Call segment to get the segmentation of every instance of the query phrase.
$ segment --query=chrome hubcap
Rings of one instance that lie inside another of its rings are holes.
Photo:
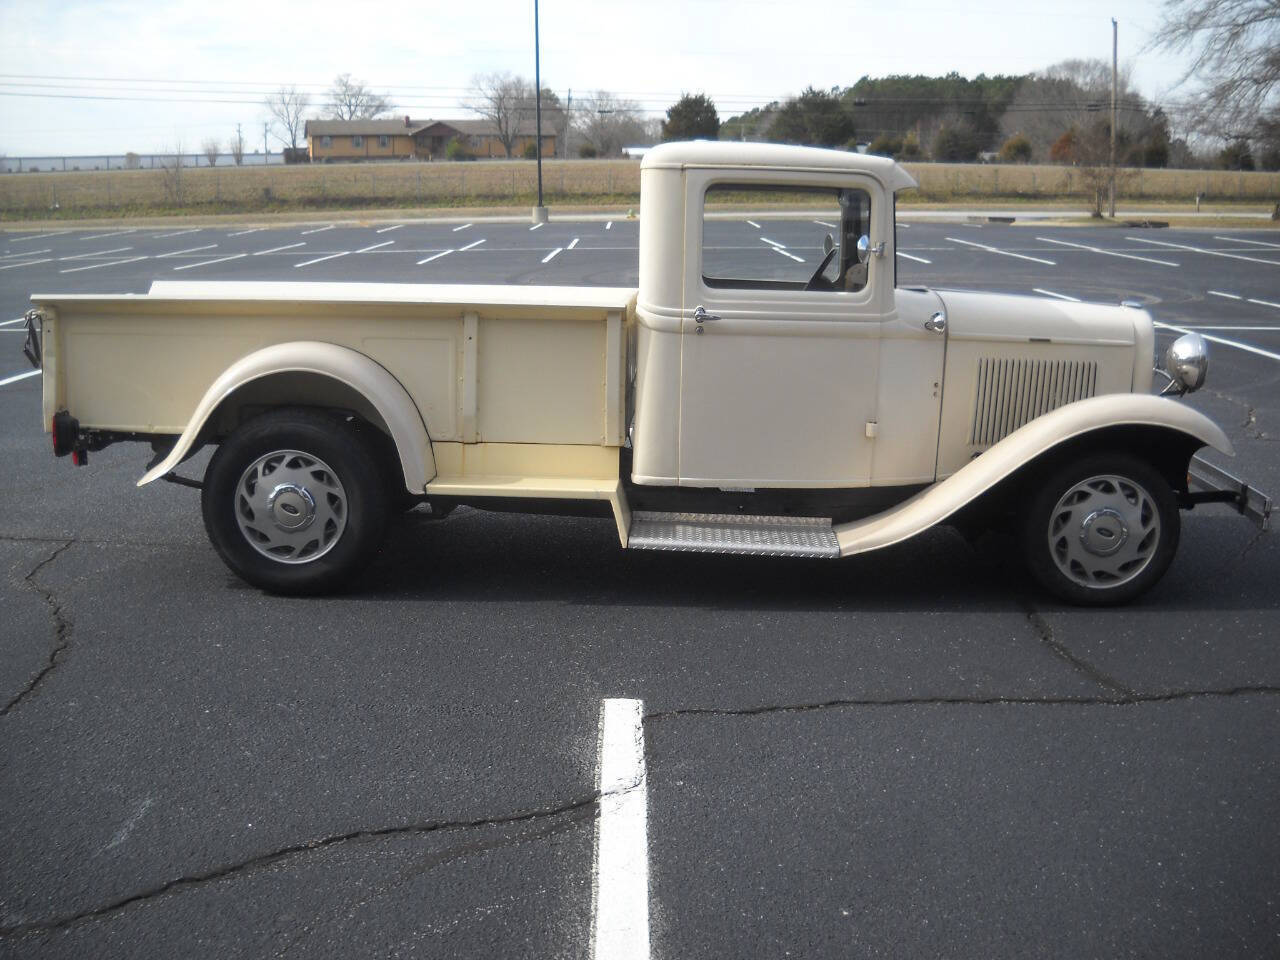
[[[260,554],[278,562],[295,564],[313,561],[327,553],[341,538],[347,519],[347,499],[343,486],[329,466],[314,456],[295,450],[279,450],[261,456],[244,471],[236,487],[234,508],[239,528],[246,539]]]
[[[1050,516],[1047,534],[1050,553],[1061,572],[1076,584],[1095,589],[1103,589],[1120,585],[1139,575],[1149,564],[1160,542],[1161,530],[1159,512],[1151,495],[1139,484],[1128,478],[1112,475],[1100,475],[1078,482],[1060,499]]]

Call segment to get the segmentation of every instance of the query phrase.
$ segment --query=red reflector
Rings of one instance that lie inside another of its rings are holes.
[[[78,467],[87,465],[88,461],[87,451],[78,449],[72,451],[72,461],[74,465]]]

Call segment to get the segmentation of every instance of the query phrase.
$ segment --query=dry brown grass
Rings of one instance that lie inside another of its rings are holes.
[[[179,189],[162,170],[0,174],[0,215],[1,219],[118,217],[172,213],[206,214],[365,208],[446,207],[531,204],[536,196],[536,166],[527,160],[462,163],[404,163],[184,169]],[[984,199],[1086,200],[1087,191],[1080,171],[1069,167],[942,164],[906,164],[921,187],[903,197],[908,202],[945,202]],[[1275,202],[1280,200],[1280,173],[1206,171],[1136,170],[1123,173],[1118,191],[1121,199],[1192,202],[1198,192],[1213,202]],[[626,160],[563,161],[544,162],[544,194],[548,204],[636,203],[639,193],[639,162]]]

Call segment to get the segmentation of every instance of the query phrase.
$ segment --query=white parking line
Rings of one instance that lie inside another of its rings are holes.
[[[635,699],[605,699],[602,703],[600,720],[598,785],[600,804],[596,835],[593,948],[595,960],[646,960],[650,955],[648,857],[647,834],[647,777],[644,759],[643,702]]]
[[[1055,261],[1020,254],[1002,250],[991,246],[974,242],[951,237],[944,237],[948,241],[978,248],[992,253],[1053,266],[1057,265]]]
[[[82,241],[125,235],[137,232],[137,228],[94,235],[85,236],[76,238]]]
[[[1242,296],[1225,292],[1210,290],[1206,294],[1233,300],[1240,301],[1244,299]]]
[[[1271,352],[1255,346],[1207,334],[1199,334],[1206,340],[1228,346],[1275,360],[1280,361],[1280,353]],[[1156,321],[1153,326],[1183,333],[1199,332],[1202,328],[1186,327]]]
[[[227,234],[227,238],[246,235],[258,232],[261,232],[267,228],[253,228],[245,230],[239,231]]]
[[[1280,249],[1280,244],[1244,238],[1235,238],[1223,236],[1215,236],[1214,239],[1224,240],[1223,241],[1252,244],[1270,248]]]
[[[461,248],[458,248],[459,252],[473,249],[486,242],[486,238],[481,238]]]
[[[466,223],[452,229],[452,232],[459,232],[463,230],[467,229],[473,225],[472,223]]]
[[[306,261],[294,264],[294,268],[298,268],[333,259],[349,255],[352,251],[343,251],[336,253],[323,256]]]
[[[45,253],[53,252],[51,248],[44,248],[46,249],[25,251],[20,253],[7,254],[0,256],[0,260],[4,260],[35,257]]]
[[[331,224],[324,227],[301,231],[300,235],[308,235],[335,229],[335,224]]]
[[[605,223],[605,230],[610,230],[613,224],[612,220]]]
[[[305,241],[272,248],[271,248],[253,253],[252,255],[256,256],[268,254],[296,248],[307,245]]]
[[[0,381],[0,387],[41,374],[43,370],[37,369],[9,377]]]
[[[899,229],[909,229],[911,225],[899,221],[895,221],[895,227]]]
[[[785,248],[785,245],[766,237],[762,236],[758,238],[758,239],[776,248]]]
[[[368,252],[396,243],[392,240],[374,244],[357,250],[356,253],[361,253]]]
[[[1078,298],[1041,288],[1032,288],[1034,292],[1047,296],[1073,302],[1081,302],[1080,298]]]
[[[43,263],[51,262],[53,258],[44,258],[33,260],[25,260],[20,262],[7,264],[0,266],[0,270],[4,270]]]
[[[799,263],[805,263],[806,261],[802,258],[787,251],[779,246],[770,248],[777,253],[787,257]]]
[[[406,224],[397,224],[395,225],[375,230],[375,233],[380,234],[393,231],[402,228]]]
[[[838,229],[837,225],[825,221],[819,220],[814,220],[813,223],[833,229]]]
[[[62,231],[47,232],[6,240],[9,244],[26,242],[31,240],[55,236],[60,236],[70,232],[67,230],[60,230]]]
[[[902,251],[898,251],[898,255],[907,259],[926,264],[932,264],[931,260],[921,257],[909,254]]]
[[[132,246],[124,247],[107,249],[109,250],[91,252],[57,258],[64,261],[84,259],[132,250]]]
[[[580,238],[574,237],[568,245],[566,249],[571,250],[575,248],[579,242]]]
[[[422,265],[433,261],[455,252],[453,249],[448,249],[436,254],[435,254],[417,262],[417,265]]]
[[[1280,303],[1279,303],[1252,298],[1247,298],[1247,302],[1249,303],[1280,309]]]
[[[1224,325],[1202,324],[1188,324],[1187,328],[1198,332],[1202,330],[1231,331],[1243,331],[1276,332],[1280,331],[1280,327],[1274,326],[1246,325]]]
[[[156,259],[173,257],[189,253],[216,248],[218,246],[217,243],[193,248],[189,248],[182,250],[169,252],[164,254],[156,255]]]
[[[531,232],[536,230],[544,226],[546,222],[541,222],[531,226],[529,229]]]
[[[199,232],[201,228],[192,228],[175,232],[160,234],[156,234],[152,236],[152,239],[168,238],[192,233]]]
[[[144,255],[130,258],[121,259],[60,270],[60,273],[78,272],[104,268],[136,262],[149,258]]]
[[[1104,249],[1094,246],[1043,237],[1035,237],[1041,241],[1089,251],[1094,253],[1173,267],[1180,267],[1179,263],[1117,252]]]
[[[761,229],[760,224],[754,221],[750,220],[746,220],[745,222],[757,229]]]
[[[560,253],[562,252],[563,248],[557,247],[544,257],[541,262],[544,264],[547,263]]]
[[[1129,240],[1165,247],[1188,250],[1197,253],[1253,262],[1276,266],[1280,266],[1280,261],[1263,259],[1202,248],[1171,242],[1154,240],[1137,237],[1125,237]]]
[[[220,263],[249,256],[245,253],[241,253],[224,257],[178,266],[173,268],[175,270],[183,270]]]
[[[20,317],[8,321],[0,322],[0,327],[6,327],[23,323],[25,322],[25,317]]]

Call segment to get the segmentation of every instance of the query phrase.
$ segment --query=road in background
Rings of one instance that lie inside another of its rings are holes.
[[[203,537],[197,493],[173,486],[134,487],[149,451],[120,443],[77,470],[48,453],[37,376],[0,385],[0,563],[4,566],[0,690],[0,951],[12,956],[600,956],[596,905],[616,892],[598,872],[603,701],[641,700],[647,845],[647,921],[653,956],[1264,956],[1280,938],[1280,709],[1280,546],[1220,506],[1184,513],[1182,548],[1167,578],[1139,603],[1106,612],[1061,607],[1033,591],[999,541],[972,546],[946,530],[842,563],[620,552],[611,522],[459,511],[441,523],[410,513],[357,591],[317,601],[267,597],[230,576]],[[1216,336],[1207,388],[1187,400],[1223,425],[1239,452],[1230,469],[1280,494],[1280,238],[1268,231],[1086,229],[903,222],[899,283],[1006,291],[1054,299],[1141,300],[1162,324]],[[638,228],[631,220],[518,225],[475,222],[56,231],[0,234],[0,382],[24,372],[19,319],[31,292],[144,292],[152,279],[312,280],[636,284]],[[817,226],[755,218],[729,224],[722,242],[807,259]]]

